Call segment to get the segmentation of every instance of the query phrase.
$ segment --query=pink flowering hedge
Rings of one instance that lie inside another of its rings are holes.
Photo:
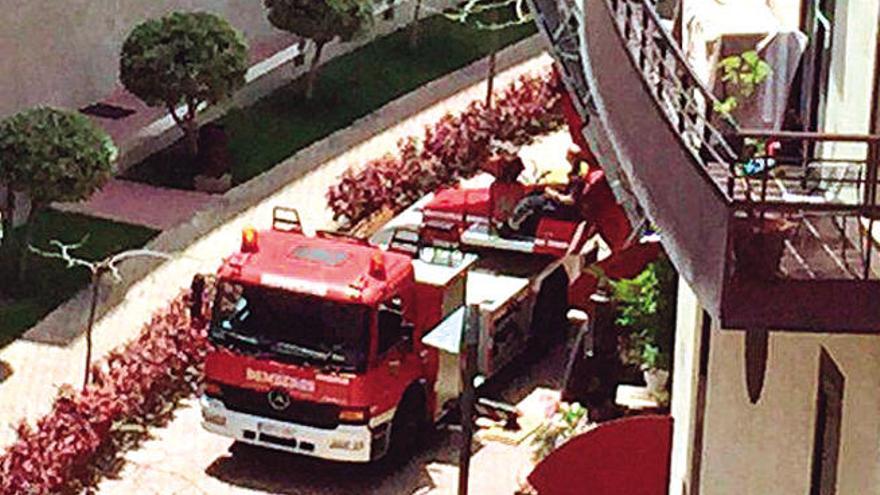
[[[534,137],[558,128],[565,122],[561,110],[557,76],[549,69],[540,75],[525,75],[496,93],[493,106],[487,108],[483,100],[472,101],[461,113],[444,115],[438,122],[426,127],[422,137],[411,136],[398,142],[397,153],[390,153],[363,165],[349,168],[327,192],[328,203],[334,214],[334,220],[350,228],[367,219],[375,212],[387,209],[396,212],[404,209],[425,194],[441,186],[451,185],[476,173],[480,164],[489,157],[490,143],[494,141],[521,145],[529,143]]]
[[[84,479],[102,448],[111,440],[115,426],[131,422],[143,424],[144,420],[175,398],[193,391],[201,378],[201,366],[210,345],[207,340],[205,322],[192,320],[189,313],[190,295],[185,292],[172,301],[166,308],[156,313],[135,340],[112,352],[93,366],[93,381],[85,390],[76,391],[69,387],[61,390],[50,412],[32,426],[23,421],[17,428],[18,439],[0,457],[0,494],[42,494],[68,491],[71,485]]]

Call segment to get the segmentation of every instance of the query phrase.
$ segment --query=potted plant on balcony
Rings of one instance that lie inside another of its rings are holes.
[[[754,210],[748,210],[735,217],[732,233],[735,276],[744,279],[762,281],[771,281],[780,277],[779,269],[786,242],[795,232],[797,224],[781,214],[775,213],[759,213]]]
[[[725,98],[714,103],[714,110],[723,115],[736,118],[735,112],[745,100],[752,98],[758,87],[766,81],[772,74],[772,67],[760,57],[756,50],[749,50],[740,54],[726,57],[719,62],[717,67],[720,73],[721,86]]]
[[[781,145],[778,141],[761,138],[746,138],[741,141],[738,161],[734,164],[732,172],[735,180],[741,181],[743,185],[742,193],[747,206],[733,217],[732,244],[734,259],[735,275],[745,279],[769,281],[779,277],[779,269],[786,242],[795,232],[797,224],[783,213],[763,210],[755,207],[763,195],[757,190],[766,186],[773,176],[776,163],[776,154]]]
[[[621,352],[623,361],[627,364],[638,366],[642,371],[649,393],[655,397],[662,394],[666,387],[671,367],[671,358],[674,341],[675,313],[675,301],[677,276],[670,262],[664,257],[648,265],[644,271],[634,278],[611,282],[618,313],[616,322],[621,330]]]

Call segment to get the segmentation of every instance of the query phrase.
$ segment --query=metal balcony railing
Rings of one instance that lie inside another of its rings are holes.
[[[641,76],[642,83],[710,186],[717,188],[730,208],[733,226],[748,220],[767,223],[767,219],[785,223],[784,250],[776,276],[793,279],[878,279],[879,261],[873,235],[875,218],[879,218],[878,195],[878,159],[880,155],[880,135],[840,135],[800,132],[744,130],[731,118],[714,110],[717,99],[697,77],[661,20],[650,0],[605,0],[632,63]]]

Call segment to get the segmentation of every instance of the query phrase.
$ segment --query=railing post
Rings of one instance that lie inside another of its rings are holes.
[[[735,186],[735,179],[733,174],[732,171],[731,172],[728,176],[727,181],[727,193],[729,198],[736,199],[734,198]]]
[[[768,184],[769,172],[767,169],[767,159],[765,156],[764,166],[765,168],[762,173],[761,182],[762,180],[761,187],[761,203],[766,203],[767,188]]]
[[[876,216],[876,211],[878,187],[878,161],[880,161],[880,151],[877,140],[872,138],[868,143],[867,157],[865,175],[865,188],[864,209],[867,213],[868,221],[866,240],[864,264],[864,271],[863,275],[865,280],[869,280],[871,275],[871,266],[874,237],[873,227]]]
[[[686,70],[681,78],[681,91],[678,97],[678,129],[679,135],[683,136],[687,127],[685,123],[686,116],[687,98],[686,93],[690,85],[690,79],[689,74]]]
[[[669,48],[665,38],[661,37],[658,41],[658,54],[659,58],[658,65],[658,82],[657,91],[658,101],[663,102],[663,93],[664,83],[667,77],[669,77],[673,74],[667,74],[667,67],[666,63],[669,55]]]
[[[870,215],[868,220],[867,237],[866,241],[867,245],[865,249],[864,274],[864,280],[869,280],[871,275],[871,267],[872,251],[874,240],[873,236],[874,214]]]
[[[865,191],[864,205],[870,212],[877,203],[878,160],[878,142],[872,138],[868,143],[866,167]]]
[[[648,70],[647,64],[648,60],[647,52],[649,44],[648,39],[649,15],[648,11],[649,7],[645,0],[640,1],[641,8],[642,22],[640,37],[641,47],[639,55],[639,66],[646,78],[647,78]]]

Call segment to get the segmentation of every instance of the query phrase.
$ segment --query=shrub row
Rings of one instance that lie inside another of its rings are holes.
[[[97,458],[105,452],[117,429],[131,423],[144,424],[146,419],[164,410],[170,410],[169,404],[183,395],[191,393],[198,385],[201,378],[201,366],[209,348],[205,322],[192,320],[189,311],[191,296],[187,291],[176,298],[164,309],[156,313],[135,340],[113,351],[92,367],[93,380],[83,391],[75,391],[69,385],[61,389],[49,413],[32,426],[23,421],[17,428],[17,440],[0,457],[0,494],[43,494],[69,491],[91,475]]]
[[[451,185],[476,173],[480,164],[490,156],[493,143],[508,143],[519,146],[527,144],[535,137],[558,128],[565,122],[560,105],[559,77],[550,69],[538,75],[524,75],[506,87],[496,92],[493,105],[488,108],[483,100],[471,102],[460,114],[447,114],[434,124],[426,127],[422,137],[411,136],[398,141],[396,154],[389,153],[362,166],[351,167],[342,174],[338,183],[327,191],[328,204],[334,214],[334,219],[344,227],[350,228],[367,219],[375,212],[385,209],[401,211],[425,194],[439,187]]]

